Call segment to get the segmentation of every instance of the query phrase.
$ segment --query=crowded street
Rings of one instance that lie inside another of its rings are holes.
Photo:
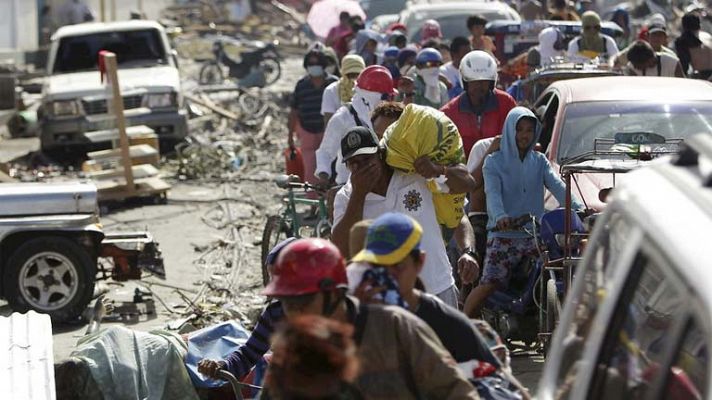
[[[0,387],[0,400],[128,399],[712,399],[708,346],[712,344],[712,249],[708,227],[712,227],[712,13],[707,2],[652,0],[469,0],[0,0],[8,11],[0,22],[0,217]]]

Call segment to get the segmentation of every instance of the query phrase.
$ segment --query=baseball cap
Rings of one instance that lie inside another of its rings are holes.
[[[352,262],[366,262],[381,265],[390,265],[395,264],[403,260],[411,251],[419,249],[422,232],[422,228],[419,223],[412,218],[404,214],[391,212],[382,215],[373,221],[368,230],[365,248],[354,256]]]
[[[282,249],[296,239],[295,237],[291,237],[282,241],[277,244],[270,250],[265,259],[265,265],[272,265],[274,264]]]
[[[359,126],[349,129],[344,137],[341,141],[341,151],[344,163],[350,158],[358,155],[367,154],[375,154],[378,150],[378,139],[375,133],[366,127],[357,127]]]
[[[656,24],[651,24],[648,29],[648,33],[661,32],[666,33],[667,35],[667,30],[665,25],[664,24],[654,23]]]

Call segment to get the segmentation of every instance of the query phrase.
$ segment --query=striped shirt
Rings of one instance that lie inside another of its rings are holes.
[[[270,338],[276,327],[276,324],[284,318],[283,310],[280,301],[274,301],[267,306],[261,314],[255,327],[245,344],[241,346],[226,358],[227,370],[240,379],[247,375],[254,366],[260,359],[270,348]]]
[[[317,134],[324,132],[324,120],[321,111],[322,99],[325,88],[332,83],[339,79],[334,76],[328,75],[320,87],[315,87],[309,76],[302,77],[296,85],[293,95],[291,107],[296,110],[301,127],[306,131]]]

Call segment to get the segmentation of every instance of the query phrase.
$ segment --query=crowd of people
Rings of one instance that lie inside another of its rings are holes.
[[[486,18],[476,15],[466,19],[470,37],[454,37],[447,43],[436,20],[424,21],[417,43],[409,43],[405,25],[394,23],[383,34],[367,29],[361,19],[342,12],[339,22],[322,42],[311,45],[302,62],[306,73],[296,84],[289,121],[289,147],[301,147],[306,182],[332,190],[332,228],[331,239],[288,239],[275,247],[266,260],[272,277],[263,294],[271,298],[248,342],[224,360],[202,360],[199,371],[211,377],[223,368],[242,378],[271,347],[273,355],[263,394],[266,398],[478,398],[478,377],[498,373],[519,399],[529,395],[511,374],[506,348],[487,325],[476,318],[487,297],[509,283],[515,266],[536,254],[535,239],[515,228],[515,216],[543,216],[545,189],[563,205],[566,193],[564,183],[537,147],[541,125],[535,113],[519,104],[498,81],[501,64],[494,41],[485,34]],[[538,44],[525,57],[532,68],[544,67],[560,58],[597,63],[629,75],[709,78],[712,65],[706,66],[707,36],[700,28],[700,15],[692,12],[682,17],[682,34],[669,49],[668,24],[661,15],[651,15],[637,39],[633,39],[627,12],[617,10],[611,18],[623,28],[624,37],[615,39],[602,33],[602,20],[585,0],[577,11],[564,0],[553,1],[548,19],[581,22],[581,34],[567,42],[556,26],[541,30]],[[450,223],[445,223],[442,195],[469,199],[457,205]],[[547,15],[537,0],[522,1],[521,12],[536,18]],[[584,205],[573,196],[573,209],[584,212]],[[449,141],[448,132],[456,132],[456,141]],[[404,146],[412,155],[403,158]],[[409,136],[403,129],[418,131]]]

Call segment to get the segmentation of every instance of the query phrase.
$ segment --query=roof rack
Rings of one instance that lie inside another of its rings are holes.
[[[624,150],[616,150],[612,148],[617,144],[614,139],[610,138],[596,138],[594,141],[594,147],[593,151],[588,151],[576,156],[562,160],[562,165],[566,165],[576,163],[584,160],[601,156],[626,156],[630,157],[631,152],[639,154],[641,160],[649,160],[659,156],[678,153],[683,146],[684,140],[679,138],[674,138],[666,139],[664,143],[652,143],[640,144],[637,149],[633,147],[628,151]],[[653,149],[652,146],[663,146],[665,145],[672,145],[675,147],[667,148],[663,147]],[[607,148],[602,148],[602,146],[607,146]]]

